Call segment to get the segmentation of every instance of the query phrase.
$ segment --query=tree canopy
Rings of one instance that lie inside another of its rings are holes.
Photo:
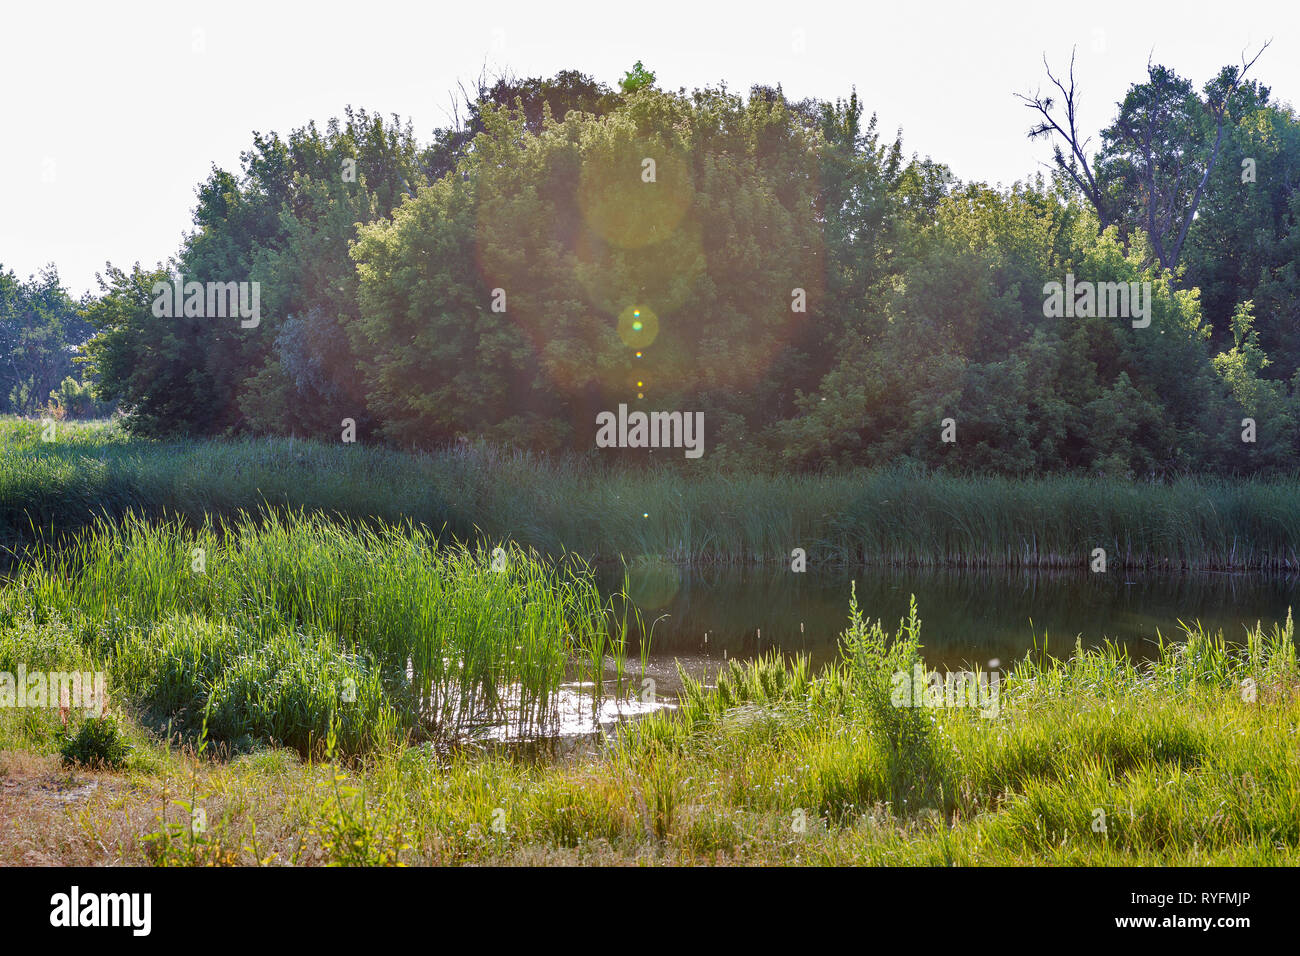
[[[711,463],[803,469],[900,461],[1010,474],[1070,470],[1153,477],[1183,471],[1252,472],[1300,465],[1300,233],[1300,119],[1237,68],[1226,68],[1200,91],[1174,71],[1155,64],[1121,102],[1094,155],[1073,143],[1057,151],[1053,174],[999,188],[960,182],[942,162],[905,156],[901,136],[883,137],[855,90],[839,101],[789,101],[780,89],[664,91],[640,62],[611,89],[578,72],[478,84],[459,120],[422,146],[408,125],[363,111],[288,134],[256,134],[236,173],[215,168],[199,189],[193,231],[167,268],[108,271],[102,294],[75,314],[98,331],[85,350],[100,396],[120,402],[132,427],[149,434],[293,433],[337,437],[343,418],[357,423],[363,438],[425,447],[471,437],[592,454],[597,412],[630,407],[704,412]],[[224,317],[154,315],[152,288],[181,276],[188,283],[259,282],[263,314],[253,329]],[[1103,289],[1150,290],[1146,325],[1103,313],[1055,314],[1044,305],[1047,289],[1066,280]],[[17,330],[14,281],[0,276],[0,357]],[[1025,97],[1047,119],[1030,133],[1055,136],[1074,125],[1053,126],[1054,101]],[[32,386],[49,392],[67,371],[60,367]],[[954,421],[956,441],[940,440],[944,420]]]

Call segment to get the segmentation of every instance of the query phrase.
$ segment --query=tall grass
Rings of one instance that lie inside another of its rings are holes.
[[[677,711],[655,713],[617,735],[606,748],[557,760],[520,759],[470,748],[432,755],[424,748],[373,747],[371,758],[342,770],[271,751],[191,766],[191,796],[143,844],[169,861],[390,863],[523,862],[700,862],[905,864],[1295,865],[1300,859],[1300,749],[1300,679],[1292,621],[1254,629],[1243,646],[1193,624],[1182,625],[1183,640],[1162,642],[1157,661],[1136,663],[1115,645],[1059,658],[1033,653],[1006,674],[997,713],[962,707],[895,708],[887,696],[890,675],[914,665],[924,633],[915,606],[895,630],[851,613],[837,665],[815,675],[804,657],[731,661],[712,688],[688,681]],[[14,604],[12,587],[0,592],[0,661],[23,658],[32,643],[44,661],[116,646],[115,667],[135,666],[131,680],[171,701],[197,700],[210,716],[222,707],[202,697],[247,700],[243,720],[267,720],[270,735],[329,680],[316,681],[296,699],[299,675],[327,669],[314,658],[328,642],[273,653],[279,665],[263,669],[237,618],[221,623],[193,612],[171,614],[157,627],[123,625],[102,614],[82,615],[64,593],[27,581],[29,602]],[[121,815],[115,802],[78,818],[98,839],[74,845],[111,850]],[[187,826],[190,805],[206,806],[210,827],[200,847],[167,843],[168,826]],[[51,729],[0,714],[0,744],[40,745]],[[26,848],[59,839],[36,832],[19,807],[14,822]],[[325,750],[342,749],[341,708],[331,706]],[[126,596],[124,607],[146,620],[152,602],[144,593]]]
[[[1150,485],[1079,476],[1020,479],[957,476],[895,468],[838,475],[738,475],[681,467],[637,471],[604,467],[597,456],[545,458],[473,444],[425,454],[287,439],[158,443],[126,440],[113,425],[61,426],[54,443],[41,442],[38,422],[0,421],[0,544],[31,536],[34,528],[68,529],[86,524],[98,515],[171,514],[200,526],[208,517],[291,508],[394,523],[408,520],[467,542],[511,541],[549,553],[576,552],[593,561],[651,558],[682,564],[789,564],[792,548],[804,548],[811,566],[887,563],[927,566],[1086,567],[1095,548],[1105,548],[1110,565],[1188,569],[1300,569],[1300,479],[1228,480],[1194,478]]]
[[[316,515],[270,513],[192,528],[178,521],[152,522],[130,514],[117,525],[102,520],[57,545],[38,543],[0,591],[0,605],[11,620],[74,621],[86,651],[107,661],[114,689],[192,727],[206,716],[216,735],[270,738],[306,751],[323,740],[331,715],[337,713],[340,747],[357,751],[389,738],[400,726],[417,734],[455,738],[482,724],[508,722],[517,733],[537,733],[557,717],[557,689],[566,676],[594,683],[593,707],[599,707],[607,666],[624,675],[628,632],[596,589],[590,570],[577,559],[545,560],[510,543],[489,552],[440,543],[427,529],[383,524],[349,527]]]

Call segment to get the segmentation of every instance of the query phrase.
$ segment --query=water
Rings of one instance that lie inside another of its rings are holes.
[[[773,650],[808,654],[816,668],[836,659],[839,636],[847,624],[850,589],[854,585],[863,616],[883,619],[890,633],[907,613],[910,596],[915,594],[922,623],[922,656],[930,669],[1007,669],[1034,647],[1034,642],[1060,658],[1070,655],[1078,636],[1085,647],[1098,647],[1109,638],[1140,660],[1155,656],[1159,634],[1167,641],[1183,639],[1179,619],[1222,631],[1229,641],[1243,641],[1247,627],[1284,621],[1290,606],[1300,610],[1300,577],[1207,573],[1132,573],[1099,575],[1072,572],[944,571],[887,568],[855,573],[794,573],[750,568],[688,571],[663,563],[643,563],[629,570],[628,589],[653,632],[646,671],[642,673],[638,649],[631,650],[625,667],[631,683],[617,702],[612,666],[607,670],[601,710],[593,718],[589,686],[563,688],[559,718],[544,735],[569,741],[672,703],[681,690],[678,668],[710,682],[726,660],[751,658]],[[622,569],[603,569],[598,580],[607,594],[623,587]],[[646,676],[654,681],[654,703],[647,707],[640,698]],[[481,738],[514,741],[507,727],[489,729]]]
[[[1222,630],[1230,641],[1244,639],[1245,627],[1285,620],[1289,606],[1300,610],[1300,577],[1223,574],[926,571],[886,568],[854,573],[799,573],[751,569],[684,571],[663,564],[632,568],[628,588],[649,622],[656,618],[651,645],[651,676],[673,683],[675,658],[691,673],[711,675],[726,658],[750,658],[772,649],[807,653],[818,666],[835,657],[838,637],[846,625],[851,582],[855,582],[859,604],[865,617],[882,618],[890,632],[907,612],[909,596],[915,594],[922,623],[922,655],[930,668],[960,669],[998,659],[1004,669],[1030,651],[1035,638],[1056,656],[1068,656],[1078,635],[1087,648],[1111,638],[1140,660],[1155,656],[1158,631],[1167,640],[1181,638],[1178,619]],[[621,570],[602,579],[606,587],[621,586]]]

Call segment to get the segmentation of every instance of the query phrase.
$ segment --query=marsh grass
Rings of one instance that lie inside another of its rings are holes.
[[[811,566],[887,563],[922,566],[1007,567],[1086,567],[1094,548],[1105,548],[1110,565],[1170,569],[1300,569],[1300,479],[1225,480],[1190,477],[1162,483],[1138,483],[1075,475],[1017,478],[952,475],[897,468],[824,475],[733,474],[709,468],[657,467],[641,471],[606,467],[596,455],[545,458],[474,443],[427,453],[289,439],[162,442],[127,440],[114,424],[61,425],[55,443],[41,442],[39,422],[0,420],[0,542],[81,526],[101,515],[171,515],[195,526],[234,515],[300,508],[360,522],[412,523],[478,546],[508,540],[549,554],[578,553],[593,561],[647,558],[683,565],[789,563],[792,548],[805,548]]]
[[[894,629],[850,615],[837,665],[813,675],[806,658],[775,655],[727,665],[713,688],[689,683],[674,713],[658,712],[624,728],[605,747],[565,759],[519,759],[506,752],[377,746],[349,764],[319,752],[260,750],[216,761],[183,749],[137,779],[136,789],[162,796],[160,813],[139,812],[122,832],[122,803],[90,806],[79,815],[85,834],[32,832],[25,808],[13,821],[27,848],[55,841],[96,858],[100,846],[124,859],[179,863],[349,864],[527,862],[945,865],[1294,865],[1300,861],[1300,820],[1294,812],[1300,785],[1300,675],[1291,622],[1255,628],[1246,644],[1233,644],[1191,622],[1149,662],[1135,662],[1115,646],[1058,657],[1029,655],[1006,674],[999,713],[990,719],[967,707],[888,712],[883,676],[911,661],[925,634],[914,609]],[[182,829],[193,806],[206,807],[210,832],[194,840]],[[0,747],[15,743],[0,723]]]
[[[601,598],[589,569],[575,557],[548,560],[508,542],[488,552],[439,542],[429,531],[409,525],[344,525],[320,515],[270,513],[192,528],[180,520],[152,522],[130,514],[119,522],[100,521],[55,545],[40,542],[28,549],[11,581],[0,587],[0,608],[12,627],[55,634],[60,650],[108,662],[112,691],[183,727],[206,718],[215,737],[270,739],[305,753],[320,746],[332,725],[342,752],[365,751],[406,732],[448,742],[478,725],[510,720],[517,735],[540,733],[555,716],[560,682],[572,678],[594,685],[593,708],[598,708],[607,688],[606,669],[613,666],[615,696],[627,689],[628,618],[615,619],[613,603]]]

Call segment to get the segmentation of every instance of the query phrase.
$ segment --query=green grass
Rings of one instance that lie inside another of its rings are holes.
[[[1300,677],[1291,622],[1258,629],[1243,647],[1189,625],[1185,642],[1162,646],[1159,660],[1139,665],[1114,648],[1077,652],[1068,659],[1026,657],[1005,676],[999,711],[990,717],[968,708],[893,708],[886,701],[888,675],[915,663],[924,631],[915,612],[894,631],[851,615],[838,664],[814,676],[803,658],[732,662],[712,689],[691,683],[674,712],[660,712],[627,727],[596,750],[540,759],[501,751],[432,751],[383,741],[344,769],[331,759],[302,759],[292,750],[258,750],[227,760],[147,742],[137,745],[131,791],[157,803],[147,818],[118,802],[93,804],[77,812],[79,834],[56,839],[123,861],[177,864],[275,862],[305,864],[601,863],[955,865],[1296,865],[1300,860],[1300,750]],[[59,733],[0,718],[0,748],[52,751]],[[183,826],[193,805],[205,808],[210,828],[197,838]],[[12,823],[27,847],[44,844],[22,812]]]
[[[0,590],[0,622],[12,636],[11,658],[43,646],[15,635],[34,632],[55,643],[47,657],[104,662],[110,673],[110,690],[191,732],[205,723],[216,738],[264,738],[307,752],[322,744],[332,718],[341,749],[357,753],[404,734],[445,740],[462,736],[475,725],[508,721],[515,732],[531,733],[554,717],[557,689],[565,677],[597,682],[597,697],[606,691],[605,668],[611,662],[621,677],[626,672],[627,621],[617,599],[602,600],[588,569],[577,560],[545,561],[511,544],[490,553],[440,543],[426,530],[381,524],[351,528],[319,516],[270,514],[259,520],[239,515],[219,528],[125,518],[120,524],[97,523],[55,546],[33,547]]]
[[[1086,567],[1095,548],[1105,548],[1110,565],[1190,569],[1300,569],[1300,480],[1185,479],[1158,485],[1075,476],[1016,479],[956,476],[891,469],[834,475],[736,475],[679,465],[640,471],[603,467],[598,457],[549,459],[471,444],[428,454],[283,439],[162,443],[128,440],[111,424],[60,425],[54,442],[41,442],[39,422],[0,420],[0,542],[31,538],[37,529],[63,530],[84,525],[98,515],[176,515],[198,526],[215,517],[288,508],[397,523],[408,520],[464,541],[510,541],[551,554],[573,551],[592,561],[648,558],[682,564],[789,563],[792,548],[805,548],[810,565],[888,563],[982,567]]]
[[[1116,485],[1071,478],[1012,483],[885,472],[843,477],[769,478],[604,472],[471,447],[429,456],[288,442],[141,444],[102,426],[67,429],[49,446],[27,425],[5,424],[0,511],[12,533],[28,518],[63,535],[29,531],[0,590],[0,669],[108,670],[115,732],[49,709],[0,709],[1,773],[10,774],[11,754],[110,756],[99,768],[61,771],[131,781],[111,799],[95,797],[57,828],[25,802],[0,843],[0,863],[37,848],[62,862],[393,864],[508,862],[1227,865],[1300,864],[1300,679],[1292,622],[1254,629],[1242,645],[1190,623],[1149,662],[1135,662],[1113,645],[1059,659],[1032,652],[1004,677],[998,710],[895,707],[890,682],[917,664],[925,634],[916,609],[894,630],[850,612],[837,663],[817,674],[802,656],[731,663],[710,688],[685,676],[679,705],[626,726],[589,751],[551,756],[467,746],[410,746],[458,738],[479,722],[508,720],[526,732],[546,721],[560,682],[626,672],[626,604],[601,599],[582,560],[540,556],[528,546],[697,561],[786,560],[788,541],[846,560],[1031,564],[1098,546],[1135,561],[1263,566],[1294,561],[1294,488],[1286,483]],[[209,829],[196,836],[185,822],[192,807],[205,807]],[[440,515],[476,546],[434,534]]]

